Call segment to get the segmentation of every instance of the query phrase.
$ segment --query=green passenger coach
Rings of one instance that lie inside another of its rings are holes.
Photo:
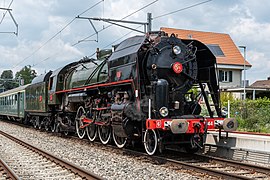
[[[24,85],[14,89],[6,91],[0,94],[0,114],[5,116],[10,119],[21,119],[25,117],[25,110],[26,106],[25,101],[25,90],[28,85]]]

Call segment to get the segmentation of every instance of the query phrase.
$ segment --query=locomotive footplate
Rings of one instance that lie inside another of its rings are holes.
[[[198,119],[200,118],[196,119],[147,119],[146,122],[146,129],[157,129],[166,131],[167,130],[171,130],[173,134],[181,134],[188,133],[186,134],[199,133],[204,133],[205,128],[210,129],[224,129],[225,132],[233,131],[238,128],[238,124],[236,120],[232,118],[205,118]]]
[[[158,129],[166,131],[167,130],[171,130],[173,134],[182,134],[186,133],[189,134],[200,133],[204,133],[206,122],[203,120],[205,119],[147,119],[146,124],[146,128],[149,129]]]

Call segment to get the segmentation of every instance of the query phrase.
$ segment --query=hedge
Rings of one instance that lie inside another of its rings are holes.
[[[264,98],[253,100],[246,99],[245,101],[243,100],[236,100],[229,98],[230,100],[230,116],[235,118],[238,120],[239,126],[239,130],[242,131],[261,132],[266,133],[270,133],[270,99],[268,98]],[[227,107],[228,103],[228,99],[224,98],[223,100],[222,98],[222,105],[223,107]]]

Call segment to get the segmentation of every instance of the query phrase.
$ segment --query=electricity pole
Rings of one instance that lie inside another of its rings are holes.
[[[243,85],[244,95],[243,99],[245,100],[246,98],[246,46],[239,46],[240,49],[241,47],[244,51],[244,70],[243,71],[244,81]]]
[[[147,13],[147,22],[130,21],[126,20],[121,20],[105,18],[101,18],[87,17],[78,16],[75,18],[84,19],[88,19],[91,25],[95,31],[97,33],[98,33],[93,23],[92,24],[92,20],[97,21],[103,21],[120,27],[124,28],[141,33],[145,34],[146,33],[152,31],[152,15],[151,13]],[[123,25],[118,23],[130,24],[134,24],[143,25],[144,27],[144,31],[142,31]]]

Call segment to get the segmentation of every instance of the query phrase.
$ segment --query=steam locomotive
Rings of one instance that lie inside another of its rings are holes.
[[[108,50],[97,51],[97,59],[84,58],[79,61],[71,63],[54,71],[48,72],[33,79],[32,83],[0,94],[0,114],[9,118],[20,120],[26,123],[31,123],[37,128],[43,128],[48,131],[67,133],[75,131],[80,139],[87,136],[90,141],[94,141],[98,137],[103,144],[108,144],[112,139],[119,148],[123,148],[127,143],[136,142],[141,142],[149,156],[161,151],[168,146],[173,145],[185,147],[187,151],[194,152],[203,147],[204,140],[208,129],[223,129],[228,132],[237,129],[237,122],[233,119],[223,118],[221,112],[219,94],[219,87],[216,72],[216,58],[206,45],[196,40],[179,39],[173,34],[169,36],[163,32],[153,32],[145,35],[130,37],[114,47],[114,51]],[[201,115],[201,101],[203,101],[208,112],[208,117]]]

